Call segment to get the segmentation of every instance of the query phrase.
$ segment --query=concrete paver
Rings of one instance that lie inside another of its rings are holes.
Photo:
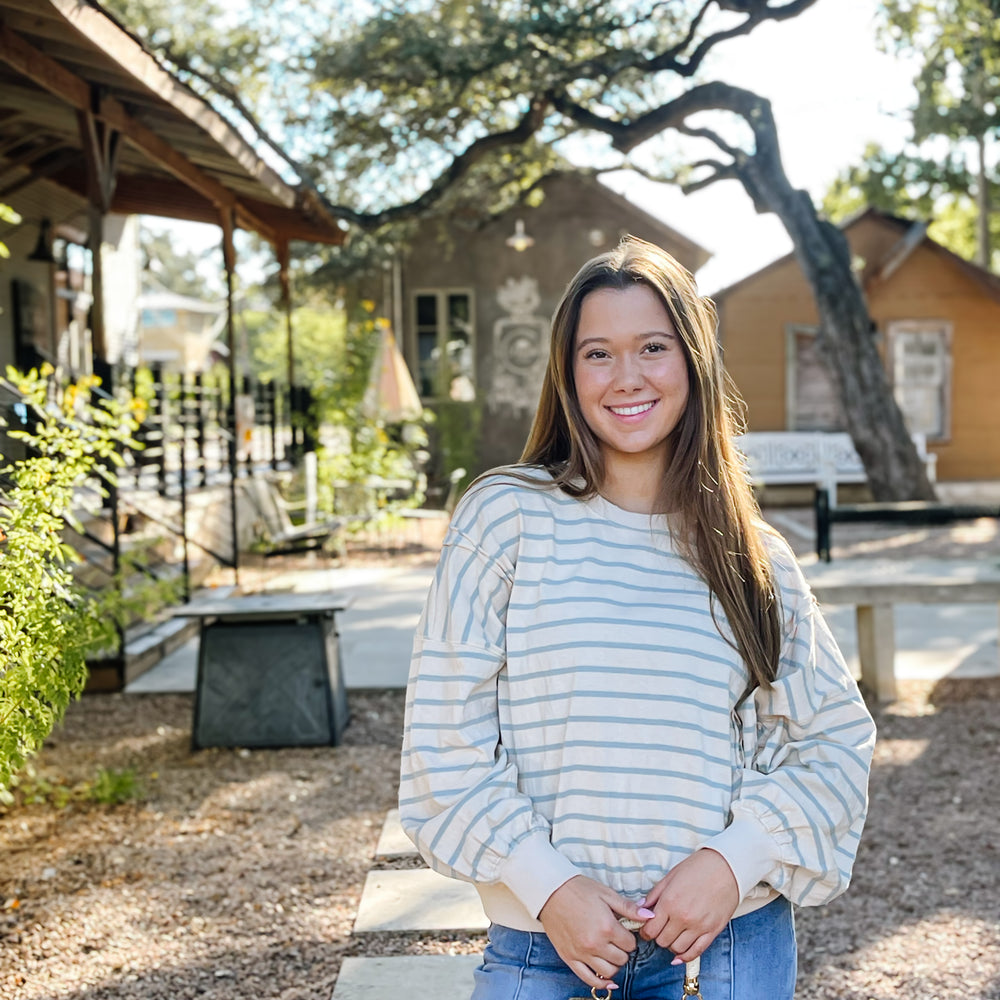
[[[425,868],[420,869],[370,871],[366,879],[354,928],[354,933],[369,933],[383,931],[466,931],[485,930],[488,925],[478,894],[471,884],[452,879]]]
[[[400,814],[398,809],[391,809],[387,814],[375,851],[375,858],[379,860],[386,860],[417,856],[418,852],[412,842],[405,834],[400,823]]]
[[[345,958],[336,982],[332,1000],[395,1000],[408,995],[451,1000],[461,1000],[471,995],[473,987],[473,974],[481,960],[477,955],[424,955],[414,956],[372,957],[368,958],[350,957]]]

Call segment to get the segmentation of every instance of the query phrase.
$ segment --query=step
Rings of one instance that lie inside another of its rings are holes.
[[[399,809],[391,809],[387,814],[375,851],[374,857],[378,860],[393,860],[418,856],[418,852],[413,844],[404,832],[400,822]]]
[[[384,957],[348,957],[344,959],[336,982],[332,1000],[397,1000],[404,996],[414,996],[460,1000],[470,997],[473,989],[473,975],[481,960],[479,955],[408,955]]]
[[[447,877],[429,869],[372,871],[368,873],[358,909],[354,932],[358,934],[389,931],[478,931],[487,929],[489,923],[483,911],[479,895],[471,884]]]

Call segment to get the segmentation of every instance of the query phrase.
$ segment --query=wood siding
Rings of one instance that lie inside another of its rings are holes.
[[[900,320],[937,320],[951,324],[952,336],[949,437],[927,444],[938,457],[937,472],[941,481],[1000,479],[1000,297],[987,276],[978,281],[975,269],[958,261],[926,238],[886,279],[878,276],[881,265],[906,231],[896,222],[868,214],[846,230],[850,245],[868,279],[866,292],[884,356],[886,331],[890,322]],[[719,294],[720,331],[727,367],[747,404],[749,429],[759,431],[792,429],[788,409],[786,346],[789,327],[814,325],[819,321],[808,285],[795,259],[785,258]]]

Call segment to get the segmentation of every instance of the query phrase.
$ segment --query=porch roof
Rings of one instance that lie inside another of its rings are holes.
[[[0,201],[17,202],[18,191],[37,202],[41,190],[46,190],[53,222],[80,226],[86,217],[87,173],[81,119],[89,115],[120,136],[116,150],[117,180],[110,205],[111,212],[147,214],[219,224],[221,210],[233,209],[236,224],[278,244],[294,239],[330,244],[341,244],[347,234],[316,193],[303,186],[288,184],[216,111],[172,74],[95,0],[0,0]]]

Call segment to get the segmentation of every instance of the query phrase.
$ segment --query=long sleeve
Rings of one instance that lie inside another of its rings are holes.
[[[503,502],[503,490],[498,497],[456,511],[416,635],[408,689],[401,768],[400,807],[402,826],[427,862],[440,873],[478,883],[503,883],[534,917],[554,890],[579,871],[550,844],[550,825],[518,787],[518,772],[500,733],[500,677],[506,661],[505,626],[517,539],[517,512]]]
[[[867,808],[867,783],[875,736],[875,726],[833,637],[796,567],[785,593],[797,607],[785,635],[778,677],[770,690],[757,689],[751,705],[743,707],[743,748],[745,755],[740,789],[732,807],[732,821],[728,828],[704,845],[723,853],[734,872],[743,898],[762,881],[800,905],[822,905],[848,888]]]

